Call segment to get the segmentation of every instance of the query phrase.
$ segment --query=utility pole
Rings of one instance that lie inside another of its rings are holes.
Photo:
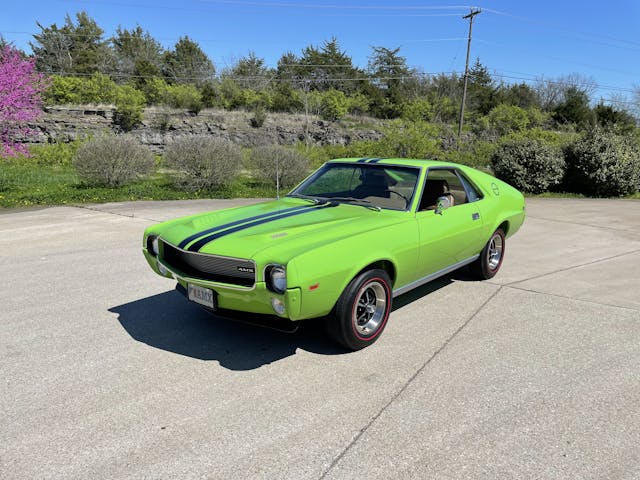
[[[463,118],[464,114],[467,90],[468,76],[469,62],[471,41],[472,35],[472,29],[473,19],[475,15],[481,13],[481,9],[475,9],[471,8],[470,13],[462,17],[464,19],[469,19],[469,27],[468,38],[464,79],[463,93],[460,112],[458,130],[458,149],[460,146],[460,142],[461,132],[463,124]]]

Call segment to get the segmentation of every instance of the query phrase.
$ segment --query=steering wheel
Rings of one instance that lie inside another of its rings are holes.
[[[405,202],[405,208],[407,208],[410,202],[410,201],[406,196],[399,192],[392,190],[387,190],[387,192],[395,194],[402,198]]]

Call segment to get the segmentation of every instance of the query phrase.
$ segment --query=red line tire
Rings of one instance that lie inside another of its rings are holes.
[[[386,325],[391,310],[392,300],[391,281],[387,272],[381,269],[371,269],[360,274],[350,282],[341,295],[334,309],[333,315],[328,319],[327,325],[329,333],[336,341],[349,350],[358,350],[373,344],[379,337]]]

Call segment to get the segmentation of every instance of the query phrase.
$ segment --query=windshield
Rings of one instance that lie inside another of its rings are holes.
[[[419,173],[419,168],[392,166],[373,164],[327,163],[298,187],[289,194],[293,196],[305,196],[321,200],[326,199],[342,202],[366,204],[384,209],[399,210],[407,210],[410,206],[415,190]]]

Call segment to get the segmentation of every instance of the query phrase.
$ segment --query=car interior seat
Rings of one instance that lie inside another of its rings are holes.
[[[451,207],[456,203],[453,195],[450,191],[448,182],[443,179],[426,179],[425,188],[421,201],[419,210],[435,210],[437,207],[439,197],[447,197]]]

